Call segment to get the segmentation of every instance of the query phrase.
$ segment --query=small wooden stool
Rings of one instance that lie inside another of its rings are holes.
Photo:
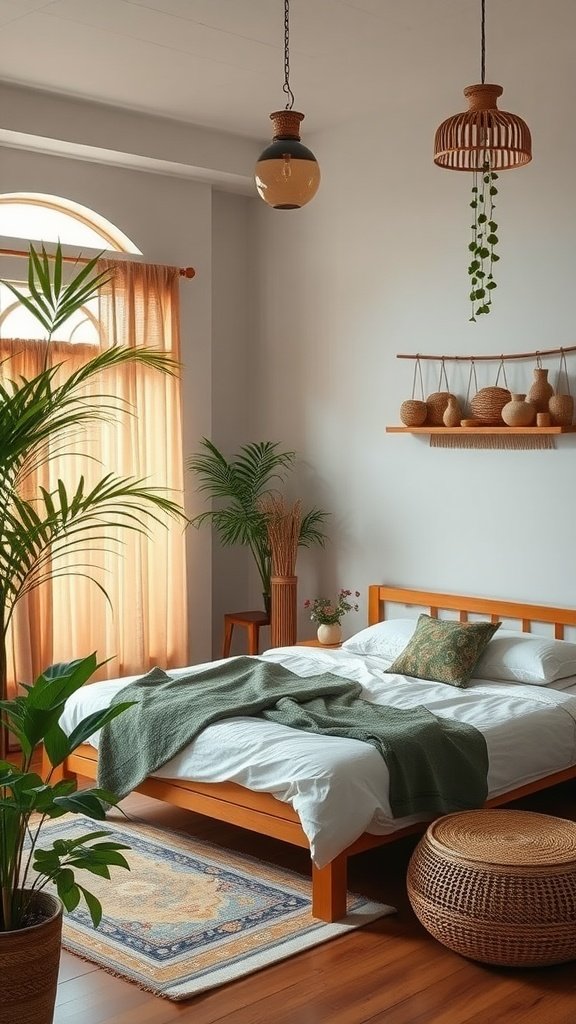
[[[225,613],[224,618],[224,636],[222,658],[229,657],[234,626],[241,626],[247,630],[248,638],[248,655],[255,655],[259,654],[259,628],[270,624],[270,617],[264,611],[246,611],[235,613]]]

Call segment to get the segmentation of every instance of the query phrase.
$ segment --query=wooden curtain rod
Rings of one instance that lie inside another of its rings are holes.
[[[0,254],[21,257],[28,257],[29,254],[27,250],[23,250],[0,248]],[[194,267],[180,267],[179,272],[180,276],[189,279],[193,278],[196,274]],[[88,258],[68,256],[69,255],[63,255],[63,260],[67,262],[86,263],[91,262]],[[53,256],[52,252],[47,254],[49,257]]]
[[[464,362],[479,361],[495,361],[536,358],[549,355],[568,353],[576,351],[576,346],[567,346],[555,348],[521,353],[490,355],[425,355],[420,353],[412,354],[397,354],[396,358],[403,359],[413,359],[439,361],[460,361]]]

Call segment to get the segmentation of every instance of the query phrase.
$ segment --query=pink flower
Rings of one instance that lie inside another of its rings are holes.
[[[331,624],[340,623],[341,618],[348,612],[352,610],[358,611],[358,603],[351,603],[348,599],[354,593],[349,589],[341,588],[338,594],[338,598],[336,602],[332,602],[329,598],[323,597],[317,597],[312,600],[308,599],[304,602],[304,608],[310,611],[310,619],[320,624]],[[355,596],[359,597],[361,592],[355,591]]]

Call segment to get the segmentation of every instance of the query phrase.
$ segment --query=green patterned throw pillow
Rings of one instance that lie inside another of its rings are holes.
[[[439,620],[421,613],[414,633],[407,646],[386,671],[445,683],[458,687],[466,687],[477,662],[501,623],[465,623]]]

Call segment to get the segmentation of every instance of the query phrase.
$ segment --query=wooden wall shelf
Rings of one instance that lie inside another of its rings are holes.
[[[567,427],[557,426],[535,427],[514,427],[502,426],[474,427],[440,427],[424,425],[420,427],[392,426],[386,426],[386,432],[393,433],[418,434],[427,435],[435,434],[442,435],[452,435],[473,434],[481,436],[492,435],[554,435],[576,433],[576,425]]]

